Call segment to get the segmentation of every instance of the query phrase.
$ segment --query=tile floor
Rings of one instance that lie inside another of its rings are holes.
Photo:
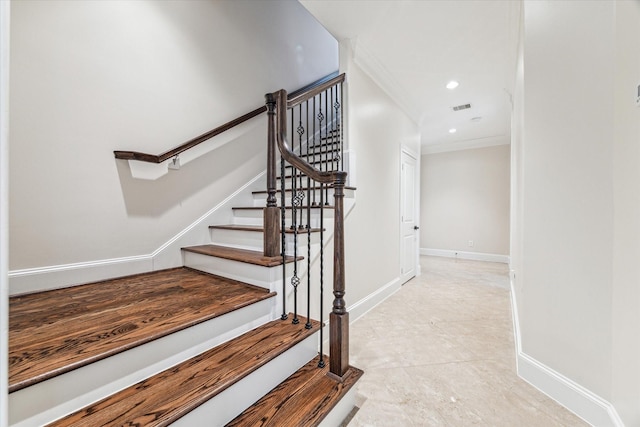
[[[365,374],[358,384],[358,411],[348,424],[349,427],[368,426],[384,427],[425,426],[588,426],[583,421],[516,376],[508,271],[506,264],[421,256],[422,275],[405,284],[399,291],[354,323],[350,332],[352,364],[364,370]]]

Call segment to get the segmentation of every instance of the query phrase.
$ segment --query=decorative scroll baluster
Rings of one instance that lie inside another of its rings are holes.
[[[293,165],[291,165],[291,228],[293,231],[293,274],[291,280],[294,295],[293,298],[294,309],[292,323],[297,324],[299,323],[298,312],[298,287],[300,280],[298,276],[297,241],[298,236],[297,219],[298,194],[297,189],[297,168]],[[294,111],[292,108],[291,113],[291,134],[294,135]]]
[[[341,125],[340,116],[340,103],[338,99],[338,88],[336,85],[335,90],[335,100],[333,106],[335,112],[334,117],[334,127],[333,125],[334,139],[335,143],[333,160],[335,163],[334,170],[342,170],[340,167],[340,162],[342,151]],[[332,94],[334,89],[332,88]]]
[[[305,196],[303,189],[303,175],[301,172],[298,176],[298,191],[296,197],[300,203],[298,227],[302,230],[304,227],[303,217],[304,211],[302,203]],[[299,136],[298,150],[300,155],[302,155],[303,138],[302,138],[305,133],[305,128],[302,120],[303,116],[302,105],[298,106],[299,121],[299,125],[297,129],[297,132]]]
[[[330,145],[327,144],[330,140],[329,134],[330,130],[330,124],[329,122],[330,110],[328,98],[329,98],[325,90],[325,110],[328,117],[327,118],[326,129],[325,133],[326,137],[325,144],[325,171],[329,171],[329,163]],[[325,187],[325,200],[324,205],[327,206],[329,205],[328,196],[328,187]]]

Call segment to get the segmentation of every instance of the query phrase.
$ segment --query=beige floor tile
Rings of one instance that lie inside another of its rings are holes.
[[[359,409],[348,426],[475,426],[587,426],[583,421],[516,376],[515,358],[507,266],[503,264],[430,257],[421,257],[423,275],[405,284],[402,289],[353,324],[351,331],[351,363],[365,370],[365,375],[358,384]]]

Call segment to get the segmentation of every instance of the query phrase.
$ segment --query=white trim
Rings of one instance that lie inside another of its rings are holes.
[[[422,144],[422,155],[432,154],[446,152],[489,147],[493,146],[508,145],[510,144],[510,138],[506,135],[495,136],[461,141],[443,143],[429,144]]]
[[[420,255],[454,258],[472,260],[503,263],[508,264],[510,263],[510,257],[507,255],[472,252],[426,248],[420,248]]]
[[[349,314],[349,324],[352,324],[401,289],[403,283],[402,282],[400,277],[396,277],[370,294],[361,299],[355,303],[347,307],[347,310]],[[323,335],[325,338],[323,341],[324,348],[328,349],[330,348],[329,337],[329,330],[330,320],[328,318],[324,320]]]
[[[396,277],[370,294],[348,307],[348,310],[350,318],[350,323],[353,323],[381,303],[400,289],[402,284],[400,278],[401,277]]]
[[[587,389],[523,352],[520,331],[517,304],[515,296],[515,275],[511,272],[511,300],[514,330],[514,340],[516,347],[516,363],[518,376],[531,385],[593,426],[602,427],[625,427],[613,405],[609,402]]]
[[[398,105],[408,116],[412,120],[417,124],[420,124],[420,110],[416,105],[409,91],[390,73],[385,65],[380,61],[357,39],[353,42],[353,57],[354,63],[360,67],[391,99],[395,101]]]

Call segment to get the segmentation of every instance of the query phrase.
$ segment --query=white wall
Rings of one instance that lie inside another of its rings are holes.
[[[634,104],[634,90],[640,83],[640,1],[616,2],[615,16],[616,22],[614,134],[613,145],[614,223],[612,321],[613,340],[612,357],[613,366],[612,401],[620,416],[627,426],[640,426],[640,263],[640,170],[640,108]]]
[[[355,207],[345,222],[345,237],[347,300],[348,305],[358,302],[388,284],[398,284],[400,273],[400,164],[401,147],[405,146],[414,153],[419,154],[419,128],[385,92],[355,63],[350,54],[345,54],[342,66],[347,73],[348,97],[348,147],[357,154],[357,186]],[[343,42],[340,47],[348,50],[348,42]]]
[[[539,372],[527,371],[528,379],[534,381],[545,370],[553,382],[540,382],[545,390],[595,425],[620,425],[612,403],[626,426],[638,425],[640,421],[640,323],[639,260],[640,202],[639,109],[633,105],[640,72],[639,2],[581,1],[524,1],[523,67],[519,70],[515,93],[514,126],[514,166],[520,169],[515,175],[515,228],[512,240],[512,264],[521,335],[521,361],[533,361]]]
[[[510,145],[499,145],[490,147],[423,155],[421,165],[421,220],[421,247],[430,249],[474,252],[505,255],[509,255],[509,209],[510,175]],[[472,248],[467,244],[470,240],[474,242]]]
[[[15,270],[149,254],[264,169],[265,127],[262,123],[230,143],[152,182],[133,178],[127,162],[115,160],[111,151],[119,149],[159,153],[262,105],[264,93],[282,88],[294,90],[338,69],[337,43],[297,1],[232,2],[228,1],[199,1],[195,2],[142,0],[134,2],[16,1],[11,10],[11,108],[10,269]]]
[[[9,101],[8,97],[9,85],[9,39],[10,33],[9,28],[10,2],[3,0],[0,4],[0,427],[4,427],[8,425],[8,294],[8,205],[8,167],[9,163],[8,154],[9,143],[8,139],[9,133],[8,123],[9,113]]]

